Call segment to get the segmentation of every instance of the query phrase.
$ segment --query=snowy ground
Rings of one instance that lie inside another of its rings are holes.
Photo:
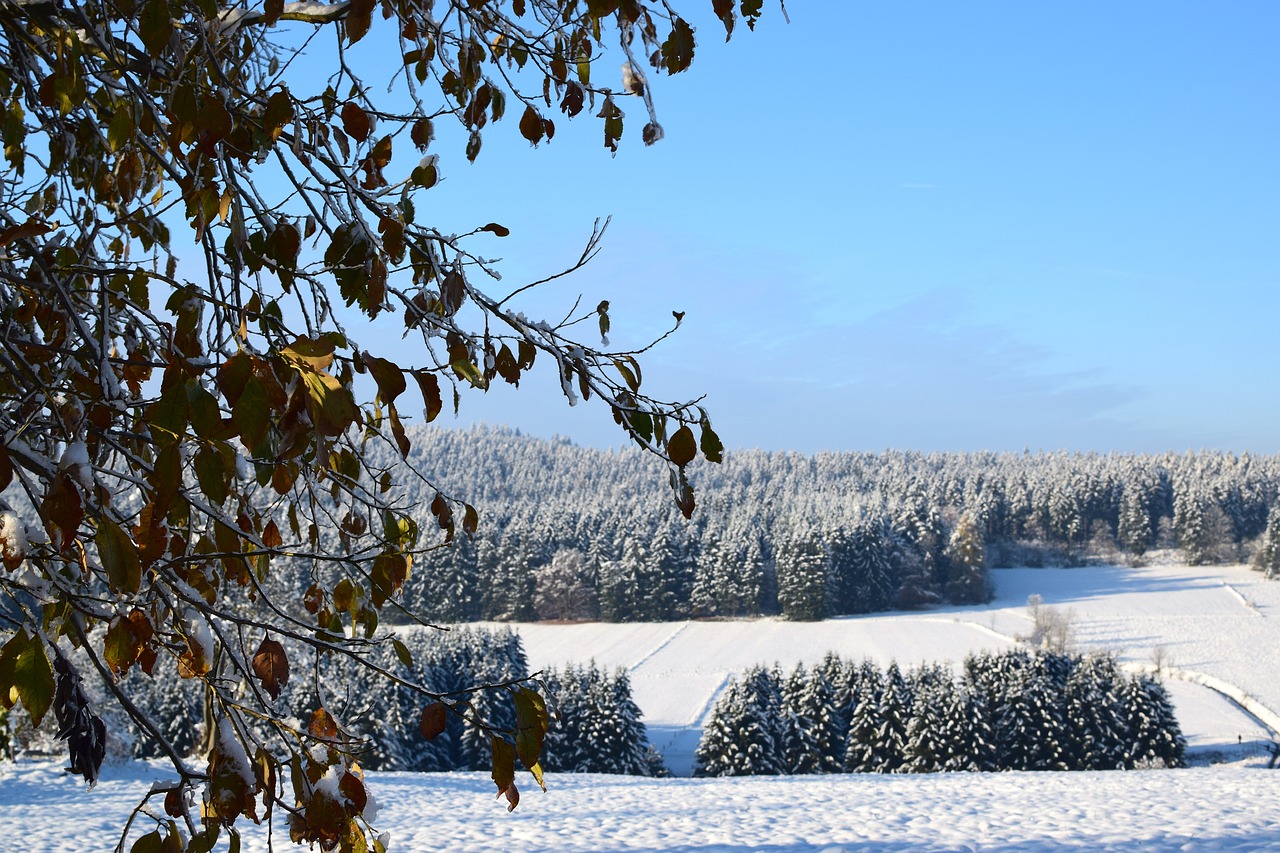
[[[526,792],[518,809],[510,814],[492,797],[493,785],[483,774],[373,774],[373,791],[384,805],[376,828],[390,833],[393,852],[444,849],[452,851],[665,851],[805,853],[809,851],[992,851],[998,853],[1141,851],[1234,851],[1280,849],[1280,772],[1239,765],[1182,770],[1097,773],[1022,773],[655,780],[604,776],[551,776],[549,793]],[[22,839],[23,849],[53,853],[111,850],[130,810],[151,779],[163,775],[139,764],[111,767],[91,793],[49,764],[0,765],[0,838]],[[250,824],[243,827],[246,851],[267,851],[266,831]],[[293,850],[281,825],[276,828],[276,850]]]
[[[1049,605],[1071,610],[1080,647],[1112,649],[1133,665],[1149,664],[1156,649],[1183,680],[1170,682],[1180,719],[1195,750],[1223,754],[1232,764],[1173,771],[649,780],[601,776],[551,776],[548,795],[527,788],[519,810],[507,815],[484,774],[373,774],[370,782],[384,808],[377,829],[390,831],[394,850],[556,850],[797,851],[1167,851],[1280,849],[1280,771],[1264,770],[1265,758],[1236,744],[1270,736],[1264,724],[1197,680],[1234,694],[1275,726],[1280,703],[1280,587],[1241,567],[1191,567],[1170,565],[1136,569],[1091,568],[995,571],[999,597],[988,607],[843,619],[810,625],[774,621],[627,625],[519,626],[534,668],[587,659],[630,669],[637,701],[670,763],[687,770],[703,716],[728,676],[756,662],[815,662],[827,651],[902,663],[961,658],[971,650],[1012,646],[1012,637],[1028,631],[1025,598],[1038,592]],[[112,849],[131,808],[162,770],[138,763],[106,767],[102,783],[90,792],[48,763],[0,764],[0,838],[21,838],[25,849],[54,852]],[[266,834],[247,826],[245,850],[267,850]],[[276,828],[277,849],[290,849],[283,826]]]

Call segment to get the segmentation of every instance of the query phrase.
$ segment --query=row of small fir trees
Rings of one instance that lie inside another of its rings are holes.
[[[424,699],[390,680],[371,677],[368,669],[340,656],[328,655],[297,669],[275,702],[284,716],[306,717],[322,693],[327,706],[341,711],[346,733],[361,752],[360,763],[368,769],[428,772],[489,769],[492,758],[489,736],[462,715],[448,714],[446,731],[428,741],[419,732],[418,719]],[[661,759],[650,745],[625,669],[609,672],[593,663],[543,671],[533,683],[545,695],[552,717],[540,761],[548,772],[585,772],[648,775],[665,774]],[[508,629],[457,626],[449,631],[415,630],[398,632],[408,663],[385,642],[370,653],[381,669],[457,698],[476,685],[505,683],[531,676],[520,635]],[[203,734],[188,721],[201,719],[202,693],[197,682],[179,678],[170,663],[160,660],[153,678],[134,672],[123,684],[131,699],[159,722],[164,735],[181,754],[197,754]],[[514,729],[514,708],[499,691],[482,690],[468,694],[478,716],[499,728]],[[115,733],[138,757],[160,757],[156,741],[127,730]],[[303,649],[290,646],[290,660],[300,663],[309,657]]]
[[[1125,676],[1111,654],[1074,655],[1016,650],[969,656],[958,676],[948,665],[925,665],[905,673],[893,662],[884,671],[867,659],[857,665],[831,654],[811,669],[800,665],[787,676],[777,668],[756,667],[730,681],[712,711],[696,753],[695,775],[710,776],[840,773],[918,773],[947,771],[1054,770],[1097,770],[1184,766],[1185,741],[1163,685],[1148,674]]]

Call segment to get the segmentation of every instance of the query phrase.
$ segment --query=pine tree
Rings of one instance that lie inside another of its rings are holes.
[[[1114,658],[1109,655],[1096,654],[1084,656],[1078,660],[1065,685],[1066,722],[1069,736],[1063,759],[1070,770],[1108,770],[1124,768],[1127,727],[1124,711],[1124,679],[1120,676]]]
[[[990,600],[992,593],[991,585],[986,570],[985,547],[981,528],[973,516],[966,514],[960,518],[951,534],[948,546],[951,571],[946,590],[947,598],[954,603],[983,603]]]
[[[1139,482],[1132,482],[1125,485],[1119,516],[1117,536],[1121,547],[1140,558],[1144,555],[1153,542],[1154,530],[1143,488]]]
[[[1256,560],[1257,567],[1263,571],[1268,579],[1273,579],[1280,575],[1280,500],[1272,505],[1268,515],[1266,526]]]
[[[1001,769],[1020,770],[1056,770],[1067,769],[1063,759],[1064,744],[1067,733],[1064,719],[1062,685],[1056,682],[1046,661],[1047,655],[1038,654],[1029,658],[1018,658],[1009,675],[1004,701],[996,715],[996,738],[999,751],[998,763]],[[1013,662],[1013,657],[1007,656],[1004,660]]]
[[[823,764],[822,750],[817,738],[816,718],[821,712],[822,697],[814,691],[814,683],[804,665],[797,665],[785,681],[781,694],[782,749],[785,772],[789,774],[813,774],[821,771]]]
[[[1185,558],[1190,565],[1199,565],[1209,562],[1211,546],[1209,530],[1207,525],[1205,501],[1202,496],[1189,487],[1183,487],[1177,493],[1174,504],[1174,528],[1178,544],[1182,550]]]
[[[830,652],[813,669],[810,675],[810,685],[811,701],[816,708],[814,715],[815,736],[821,755],[820,773],[837,773],[843,770],[848,746],[847,741],[854,700],[853,693],[856,671],[852,665]]]
[[[1184,767],[1186,743],[1163,685],[1158,680],[1146,675],[1137,675],[1129,680],[1124,697],[1124,712],[1128,726],[1128,746],[1125,756],[1124,767],[1148,766]]]
[[[951,679],[929,678],[917,681],[903,739],[903,760],[901,769],[905,772],[918,773],[937,772],[948,768],[955,761],[957,748],[954,729],[950,728],[948,716],[956,694]]]
[[[880,611],[889,607],[898,588],[889,556],[889,531],[882,520],[864,514],[859,517],[850,528],[831,537],[831,586],[832,596],[831,611],[840,614]]]
[[[695,776],[779,775],[786,772],[782,753],[781,696],[776,680],[768,669],[756,666],[739,678],[731,678],[713,709],[695,754]]]
[[[798,621],[818,621],[828,616],[830,561],[825,548],[812,531],[804,531],[779,545],[776,561],[778,584],[778,601],[785,618]]]
[[[877,749],[882,720],[880,712],[882,694],[884,690],[884,680],[878,668],[869,659],[863,661],[857,670],[851,691],[853,696],[844,766],[847,771],[864,773],[875,772],[877,763]]]
[[[883,690],[880,695],[879,714],[879,726],[876,731],[871,762],[871,772],[886,773],[899,772],[903,767],[906,757],[906,730],[913,702],[912,688],[902,674],[896,662],[891,662],[886,671]]]

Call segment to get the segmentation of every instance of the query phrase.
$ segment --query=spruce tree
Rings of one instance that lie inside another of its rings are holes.
[[[1127,725],[1124,712],[1124,679],[1120,676],[1113,656],[1093,653],[1079,659],[1065,684],[1065,716],[1069,739],[1062,759],[1070,770],[1109,770],[1124,768]]]
[[[1268,579],[1273,579],[1280,575],[1280,500],[1272,505],[1267,517],[1266,526],[1256,560],[1257,567],[1263,571]]]
[[[822,749],[817,737],[817,716],[823,712],[821,706],[824,698],[814,691],[814,683],[808,670],[802,665],[797,665],[786,679],[781,692],[782,753],[785,772],[789,774],[813,774],[821,771],[823,766]]]
[[[867,659],[858,667],[851,691],[852,703],[844,766],[848,772],[876,772],[879,734],[882,720],[880,710],[882,694],[884,690],[884,678],[874,663]]]
[[[818,621],[829,615],[830,559],[823,545],[812,530],[804,530],[779,545],[776,559],[778,586],[778,601],[785,618],[797,621]]]
[[[1140,559],[1152,544],[1154,537],[1154,531],[1143,489],[1140,483],[1134,482],[1125,485],[1119,516],[1117,536],[1120,546]]]
[[[896,662],[891,662],[886,671],[883,689],[880,694],[879,713],[879,726],[876,730],[870,769],[874,772],[883,773],[900,772],[906,760],[906,732],[913,702],[911,686],[901,672]]]
[[[1156,679],[1144,674],[1130,677],[1124,697],[1124,712],[1128,726],[1129,743],[1125,756],[1125,767],[1145,766],[1184,767],[1186,742],[1173,711],[1172,705],[1162,684]]]
[[[1191,487],[1184,486],[1177,493],[1174,504],[1174,529],[1178,544],[1182,551],[1187,562],[1191,565],[1199,565],[1209,562],[1211,558],[1211,545],[1209,529],[1207,525],[1205,499]]]
[[[848,529],[831,536],[831,611],[838,614],[871,612],[888,609],[898,588],[889,556],[889,532],[881,519],[863,513]]]
[[[961,516],[952,532],[948,546],[948,553],[951,569],[946,588],[947,599],[954,603],[983,603],[990,600],[992,593],[991,585],[986,571],[985,548],[982,530],[976,519],[970,513]]]
[[[724,692],[715,704],[695,754],[695,776],[779,775],[786,772],[782,751],[781,698],[779,688],[771,671],[762,667],[754,667],[740,678],[730,678]]]

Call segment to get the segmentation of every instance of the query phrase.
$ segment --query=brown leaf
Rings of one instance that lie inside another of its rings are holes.
[[[24,223],[13,226],[0,231],[0,249],[17,240],[31,237],[40,236],[52,230],[50,226],[43,222],[39,222],[34,219],[29,219]]]
[[[519,128],[522,136],[535,145],[543,138],[544,130],[543,120],[533,107],[527,105],[519,123]]]
[[[370,372],[378,387],[380,396],[383,402],[389,405],[407,388],[403,369],[389,360],[374,356],[365,351],[361,357],[363,364]]]
[[[667,451],[672,462],[682,468],[691,462],[697,454],[697,446],[692,430],[686,425],[682,425],[668,442]]]
[[[434,702],[427,705],[422,711],[419,722],[419,730],[425,739],[431,740],[438,736],[446,730],[447,720],[447,708],[442,702]]]
[[[365,141],[370,133],[371,125],[369,117],[365,110],[355,103],[349,101],[343,105],[340,113],[343,124],[343,129],[347,135],[359,142]]]
[[[274,549],[283,545],[283,539],[280,531],[274,519],[269,520],[262,533],[262,542],[265,547]]]
[[[417,370],[412,373],[419,386],[424,400],[426,422],[432,422],[442,409],[442,399],[437,378],[434,374],[424,370]]]
[[[289,664],[283,645],[268,636],[264,638],[253,658],[252,663],[253,672],[273,700],[278,698],[282,688],[289,681]]]
[[[327,710],[322,707],[314,711],[311,716],[309,726],[309,732],[312,737],[323,740],[332,741],[336,740],[339,734],[339,730],[335,720]]]

